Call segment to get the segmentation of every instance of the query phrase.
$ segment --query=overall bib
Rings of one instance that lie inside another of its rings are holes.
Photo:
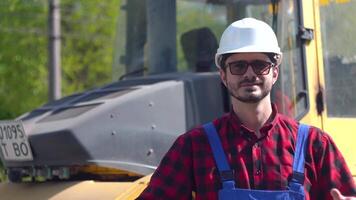
[[[222,189],[219,190],[218,194],[219,200],[233,200],[242,199],[259,200],[263,199],[270,200],[268,199],[281,200],[304,200],[305,196],[303,182],[304,184],[304,173],[305,151],[305,145],[307,141],[309,129],[309,126],[302,124],[299,125],[297,136],[297,141],[295,149],[295,153],[293,163],[293,170],[292,179],[289,181],[287,190],[262,190],[244,189],[240,189],[235,187],[234,175],[228,163],[218,135],[214,126],[212,123],[208,123],[203,126],[213,152],[213,155],[219,171],[222,184]]]

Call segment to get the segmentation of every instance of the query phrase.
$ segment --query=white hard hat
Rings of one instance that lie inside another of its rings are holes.
[[[251,18],[245,18],[241,20],[236,21],[226,28],[221,37],[219,47],[215,56],[215,61],[216,65],[220,68],[220,64],[221,60],[223,54],[233,53],[252,52],[274,53],[282,55],[280,48],[278,44],[277,38],[274,32],[270,26],[266,23],[262,21]]]

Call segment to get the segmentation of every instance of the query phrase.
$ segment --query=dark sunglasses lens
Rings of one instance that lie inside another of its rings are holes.
[[[253,68],[254,72],[259,75],[263,75],[268,74],[270,67],[272,66],[271,63],[262,61],[252,61],[254,62],[250,63]]]
[[[236,75],[240,75],[244,74],[247,70],[248,66],[248,63],[244,61],[241,61],[237,62],[229,63],[230,70],[232,74]]]

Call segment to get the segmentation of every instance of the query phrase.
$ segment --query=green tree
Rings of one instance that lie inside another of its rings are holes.
[[[63,93],[66,95],[93,87],[100,86],[111,81],[111,77],[115,34],[116,27],[115,27],[119,9],[119,0],[110,0],[104,1],[94,0],[90,1],[84,0],[79,0],[74,2],[70,0],[62,0],[61,4],[62,12],[62,33],[63,37],[62,50]]]
[[[46,67],[47,47],[46,24],[47,7],[45,1],[35,0],[24,1],[18,0],[5,0],[1,2],[0,11],[1,15],[0,26],[0,106],[0,119],[13,118],[45,102],[47,98],[47,78]]]
[[[48,71],[47,67],[48,45],[48,0],[1,0],[0,5],[0,119],[12,119],[47,102],[48,96]],[[119,9],[120,0],[108,0],[104,1],[96,0],[60,0],[61,9],[62,47],[62,92],[63,96],[89,89],[111,81],[111,75],[112,59],[116,27],[115,27]],[[0,161],[0,181],[4,176],[4,172]]]
[[[47,101],[48,85],[48,72],[47,67],[48,33],[47,29],[48,15],[48,0],[2,0],[0,8],[1,18],[0,27],[0,119],[4,119],[13,118],[43,104]],[[105,1],[95,0],[88,1],[84,0],[70,1],[72,0],[62,0],[60,4],[61,8],[62,48],[62,91],[64,95],[82,91],[94,87],[99,86],[111,81],[111,74],[113,47],[116,27],[115,27],[119,9],[119,0],[109,0]]]

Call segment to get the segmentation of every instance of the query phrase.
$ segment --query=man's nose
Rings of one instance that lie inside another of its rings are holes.
[[[256,77],[256,75],[254,71],[253,70],[252,66],[250,65],[249,64],[246,72],[244,75],[244,76],[249,78],[254,77]]]

